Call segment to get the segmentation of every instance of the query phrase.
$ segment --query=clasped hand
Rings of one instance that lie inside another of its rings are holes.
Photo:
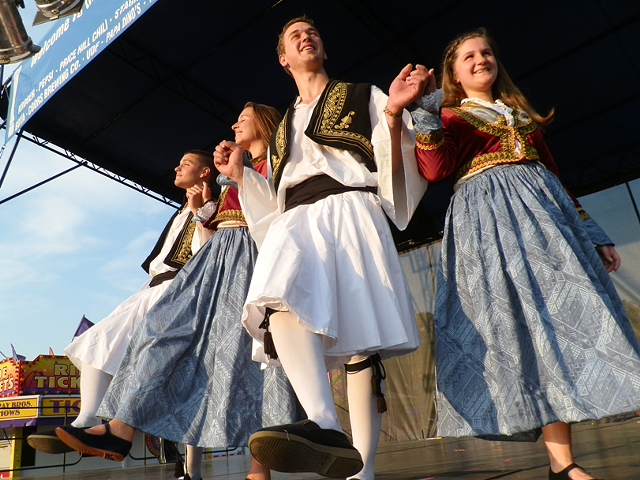
[[[212,199],[212,193],[207,183],[205,181],[201,186],[197,184],[187,189],[186,190],[187,203],[188,207],[194,215],[197,213],[198,208],[202,207],[206,202]]]
[[[240,186],[242,186],[243,171],[244,170],[243,159],[244,150],[242,146],[233,142],[227,141],[222,141],[215,149],[213,154],[214,158],[214,163],[216,167],[221,174],[225,175],[235,182]]]
[[[387,104],[387,108],[394,113],[400,112],[404,108],[425,94],[435,90],[436,85],[434,71],[433,69],[428,70],[425,66],[419,64],[413,69],[412,65],[408,63],[401,71],[391,84],[389,88],[389,99]]]

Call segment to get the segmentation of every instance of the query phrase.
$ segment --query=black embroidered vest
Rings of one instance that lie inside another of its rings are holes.
[[[372,128],[369,113],[369,103],[371,88],[370,84],[354,84],[331,80],[325,88],[313,112],[308,126],[304,134],[315,142],[319,144],[349,151],[360,154],[369,170],[373,172],[377,171],[373,158],[373,147],[371,143]],[[274,184],[277,191],[284,167],[290,155],[291,127],[295,102],[288,109],[278,127],[270,139],[270,159]]]
[[[165,264],[177,269],[181,269],[192,256],[191,245],[193,236],[196,226],[195,222],[192,221],[193,213],[189,212],[184,224],[171,249],[164,261]],[[177,210],[166,225],[161,235],[151,253],[143,263],[142,267],[148,274],[151,262],[160,254],[169,231],[174,220],[179,214],[181,210]]]

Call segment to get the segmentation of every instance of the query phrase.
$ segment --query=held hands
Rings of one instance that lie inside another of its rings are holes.
[[[243,159],[244,149],[239,145],[233,142],[227,141],[222,141],[215,149],[213,154],[214,158],[214,163],[216,167],[221,174],[225,175],[235,182],[240,186],[242,186],[242,182],[244,170]]]
[[[191,187],[186,190],[186,194],[188,202],[188,206],[191,211],[195,216],[198,209],[203,206],[206,202],[212,198],[212,194],[208,185],[205,181],[202,186],[197,184]]]
[[[601,246],[596,246],[596,249],[600,257],[607,272],[609,273],[612,271],[617,271],[621,263],[621,260],[617,253],[615,249],[612,245],[603,245]]]
[[[415,69],[408,63],[401,71],[391,84],[389,90],[389,97],[387,107],[391,112],[398,114],[407,106],[415,100],[425,94],[425,88],[435,90],[435,78],[433,69],[428,70],[422,65],[417,64]]]

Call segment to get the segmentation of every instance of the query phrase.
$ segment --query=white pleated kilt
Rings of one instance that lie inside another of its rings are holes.
[[[313,204],[299,206],[282,214],[271,225],[259,254],[243,312],[242,322],[251,336],[262,344],[265,330],[258,327],[263,320],[266,307],[288,311],[298,317],[300,325],[323,336],[326,368],[339,368],[354,355],[369,355],[379,352],[383,359],[404,354],[416,350],[420,343],[409,290],[384,212],[377,196],[372,193],[353,191],[330,196]],[[253,359],[270,364],[276,364],[259,353]]]
[[[110,314],[74,340],[63,351],[68,357],[80,370],[83,363],[112,375],[116,373],[134,332],[147,312],[158,300],[171,284],[172,280],[168,280],[158,285],[150,288],[146,288],[134,294],[122,303]]]

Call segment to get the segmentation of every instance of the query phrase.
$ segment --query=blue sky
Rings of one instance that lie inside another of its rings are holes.
[[[11,354],[11,344],[30,360],[52,348],[56,354],[62,354],[83,314],[97,323],[129,296],[138,291],[149,277],[139,266],[151,250],[174,209],[116,182],[84,168],[80,168],[0,206],[0,349],[6,356]],[[637,287],[640,283],[637,261],[640,256],[640,227],[629,202],[626,187],[621,186],[581,199],[585,207],[617,243],[623,262],[622,270],[613,276],[623,288],[623,295],[632,296],[639,304]],[[0,192],[0,200],[31,186],[74,165],[74,163],[22,140]],[[27,30],[36,44],[54,24],[30,27],[35,11],[35,2],[28,0],[26,10],[20,9]],[[0,171],[3,171],[14,141],[10,141],[0,159]],[[640,198],[640,179],[630,184],[636,198]]]
[[[0,349],[6,356],[11,354],[11,344],[30,360],[52,348],[56,354],[62,354],[83,314],[94,322],[101,320],[126,298],[137,291],[149,277],[139,266],[151,250],[174,209],[116,182],[85,168],[80,168],[0,206]],[[0,191],[1,200],[68,168],[75,163],[22,140]],[[35,13],[34,2],[28,1],[20,12],[27,31],[36,44],[54,24],[35,27],[30,26]],[[14,140],[6,146],[0,161],[0,171],[4,171]],[[4,129],[0,133],[4,142]]]
[[[10,343],[30,360],[52,348],[56,354],[62,354],[83,314],[94,322],[99,321],[127,297],[137,291],[149,277],[139,266],[152,249],[166,222],[173,212],[172,208],[85,168],[80,168],[0,206],[0,332],[0,350],[6,355],[10,354]],[[70,161],[22,141],[0,192],[0,198],[5,198],[73,165]],[[3,169],[9,152],[9,143],[0,162]]]

